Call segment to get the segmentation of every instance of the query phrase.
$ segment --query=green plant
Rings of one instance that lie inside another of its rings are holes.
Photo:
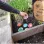
[[[29,7],[31,10],[32,6],[32,0],[11,0],[13,1],[9,1],[9,4],[13,7],[21,11],[27,11]]]
[[[21,11],[26,11],[28,8],[28,0],[13,0],[9,2],[10,5],[15,8]]]
[[[28,0],[28,8],[32,8],[32,0]]]
[[[42,24],[44,22],[38,21],[39,24]]]

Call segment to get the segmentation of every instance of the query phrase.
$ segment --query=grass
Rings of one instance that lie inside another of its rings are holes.
[[[27,11],[29,9],[27,8],[32,8],[32,0],[13,0],[9,2],[10,5],[15,8],[21,11]]]

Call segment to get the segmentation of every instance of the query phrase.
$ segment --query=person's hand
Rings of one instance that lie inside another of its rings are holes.
[[[29,18],[28,17],[28,14],[25,12],[20,12],[20,15],[25,19]]]

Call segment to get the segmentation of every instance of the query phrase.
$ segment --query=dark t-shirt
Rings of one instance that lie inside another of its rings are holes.
[[[20,11],[12,7],[6,3],[5,3],[1,1],[0,2],[0,9],[7,10],[5,11],[12,12],[18,14],[20,13]]]
[[[32,0],[32,4],[35,4],[33,3],[37,0]]]

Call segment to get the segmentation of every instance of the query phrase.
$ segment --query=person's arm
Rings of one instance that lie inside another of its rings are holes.
[[[6,11],[18,14],[20,14],[20,11],[12,7],[6,3],[5,3],[1,1],[0,2],[0,9],[2,9]]]
[[[26,20],[28,18],[28,14],[24,12],[22,12],[12,7],[6,3],[5,3],[1,1],[0,2],[0,9],[2,9],[6,11],[18,14],[24,17]],[[26,17],[27,18],[25,18],[25,17]]]

